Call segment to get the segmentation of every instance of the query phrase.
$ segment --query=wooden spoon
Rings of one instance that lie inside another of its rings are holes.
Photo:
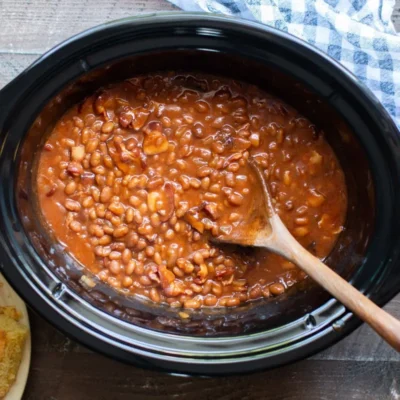
[[[244,246],[263,247],[284,257],[295,264],[350,310],[367,323],[387,342],[400,353],[400,321],[395,318],[380,308],[327,266],[301,246],[288,230],[274,210],[267,183],[261,170],[254,160],[249,160],[249,163],[253,168],[261,184],[263,196],[253,196],[253,204],[250,208],[245,222],[236,227],[230,234],[225,234],[213,239],[213,242],[235,244]]]

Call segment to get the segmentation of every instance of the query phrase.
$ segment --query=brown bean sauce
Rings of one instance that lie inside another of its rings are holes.
[[[41,152],[37,178],[37,185],[40,207],[50,230],[72,256],[106,283],[127,294],[147,296],[155,302],[165,302],[174,307],[197,308],[204,306],[235,306],[250,300],[278,295],[305,277],[295,265],[265,250],[216,247],[208,241],[209,235],[217,236],[235,229],[245,218],[253,196],[259,196],[257,180],[248,164],[249,157],[253,157],[262,168],[270,186],[275,209],[287,227],[303,246],[322,259],[328,255],[343,227],[347,204],[344,174],[333,151],[314,125],[280,100],[249,84],[203,74],[178,75],[171,72],[137,77],[101,90],[67,112],[56,125]]]

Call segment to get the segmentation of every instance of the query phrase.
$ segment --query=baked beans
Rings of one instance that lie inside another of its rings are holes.
[[[59,120],[41,151],[37,175],[37,192],[41,210],[49,229],[71,255],[103,281],[126,294],[145,296],[157,303],[164,302],[173,307],[193,308],[222,306],[233,307],[250,300],[280,295],[305,276],[296,266],[284,259],[263,249],[234,249],[212,245],[207,238],[231,232],[245,219],[253,196],[257,195],[255,178],[248,164],[249,157],[253,157],[262,169],[269,183],[275,209],[287,227],[303,246],[320,258],[327,257],[343,227],[347,204],[344,174],[332,150],[324,138],[324,134],[287,104],[254,86],[241,82],[203,74],[178,74],[171,72],[137,77],[102,89],[71,109]]]

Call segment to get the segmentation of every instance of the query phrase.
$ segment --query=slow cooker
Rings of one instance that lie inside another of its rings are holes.
[[[254,22],[208,14],[168,13],[129,18],[98,26],[68,40],[48,52],[0,91],[0,267],[8,281],[32,308],[63,332],[91,348],[117,359],[145,367],[162,369],[174,372],[212,375],[245,372],[276,366],[309,356],[343,338],[359,325],[361,321],[308,279],[277,298],[257,301],[229,309],[202,309],[189,312],[190,318],[183,321],[172,308],[131,297],[126,297],[101,284],[89,289],[80,278],[86,272],[45,231],[36,199],[34,178],[37,165],[37,155],[54,124],[68,108],[103,86],[141,73],[166,70],[203,71],[247,81],[275,94],[296,108],[323,131],[338,157],[346,175],[349,203],[345,228],[326,262],[381,307],[400,291],[400,202],[400,142],[398,129],[377,99],[345,68],[312,46],[288,34]]]

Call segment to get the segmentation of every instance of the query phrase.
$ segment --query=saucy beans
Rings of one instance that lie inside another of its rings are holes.
[[[250,206],[252,197],[258,195],[256,180],[248,164],[249,157],[253,157],[262,168],[269,183],[275,209],[287,227],[302,245],[322,259],[331,251],[344,222],[347,204],[344,175],[332,150],[315,126],[283,102],[251,85],[210,75],[179,75],[172,72],[137,77],[101,90],[67,112],[58,122],[42,150],[37,175],[37,191],[42,212],[50,230],[74,257],[103,281],[127,294],[143,295],[155,302],[165,302],[174,307],[192,308],[221,306],[232,307],[250,300],[280,295],[305,276],[295,265],[262,249],[233,250],[212,245],[207,238],[231,232],[243,221]]]

